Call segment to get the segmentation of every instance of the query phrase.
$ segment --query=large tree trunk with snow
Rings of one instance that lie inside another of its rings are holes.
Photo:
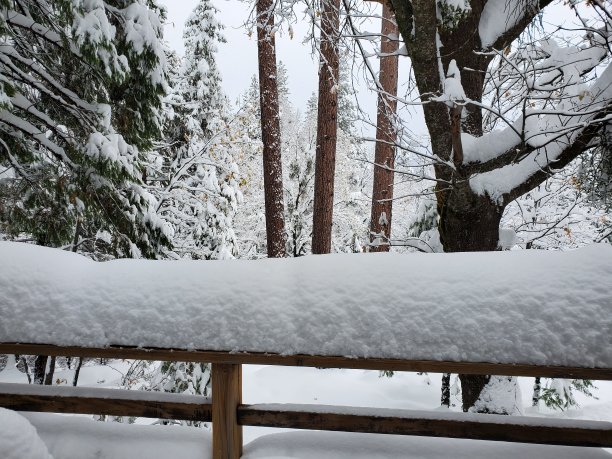
[[[411,62],[431,142],[431,159],[434,164],[440,239],[446,252],[498,250],[499,226],[505,206],[537,186],[593,146],[605,120],[612,112],[612,67],[595,73],[610,57],[610,32],[599,42],[587,38],[579,45],[556,42],[550,36],[543,40],[526,36],[523,42],[516,40],[552,0],[471,0],[467,2],[438,2],[430,0],[390,0]],[[461,375],[464,411],[474,407],[483,412],[502,412],[502,407],[486,399],[495,393],[494,386],[503,384],[505,393],[517,386],[515,378]],[[602,2],[594,2],[592,6],[600,15],[600,30],[610,30],[610,16]],[[492,122],[486,128],[497,133],[485,133],[483,122],[483,94],[488,80],[488,114]],[[592,79],[588,84],[579,79],[587,75]],[[489,68],[494,56],[498,57],[493,70]],[[555,48],[553,59],[547,45]],[[587,99],[584,91],[596,96]],[[567,8],[577,8],[577,3],[573,2]],[[483,389],[488,390],[479,401]],[[512,114],[521,111],[521,117]]]
[[[284,223],[284,208],[282,175],[281,142],[278,96],[276,53],[274,31],[274,10],[272,0],[258,0],[256,5],[260,96],[261,122],[263,149],[263,162],[267,247],[268,257],[284,257],[286,248],[286,237]]]
[[[337,91],[339,80],[339,20],[340,0],[323,0],[321,18],[320,56],[317,131],[316,149],[312,247],[312,253],[317,254],[330,253],[333,217],[335,163],[336,157],[338,96]]]
[[[482,0],[470,1],[471,10],[458,25],[446,29],[439,26],[439,12],[435,2],[430,0],[415,0],[409,3],[402,0],[391,0],[399,28],[412,61],[415,78],[422,101],[426,124],[431,138],[432,151],[441,161],[435,166],[436,188],[440,238],[446,252],[475,251],[490,251],[498,249],[499,225],[506,202],[502,200],[495,202],[486,194],[480,195],[470,187],[470,178],[473,172],[463,164],[463,153],[461,145],[461,131],[478,137],[483,135],[482,111],[476,104],[467,104],[463,118],[458,115],[457,106],[449,108],[445,103],[433,102],[430,97],[443,91],[444,79],[441,70],[447,71],[451,60],[455,60],[461,72],[460,79],[467,99],[478,102],[482,101],[485,74],[492,57],[474,52],[482,49],[478,29],[480,17],[486,2]],[[486,376],[460,375],[462,391],[462,403],[464,412],[473,407],[490,378]],[[531,22],[534,12],[530,12],[515,26],[517,30]],[[505,40],[511,40],[519,32],[511,30]],[[496,45],[504,45],[505,41],[499,41]]]
[[[391,234],[394,177],[396,132],[394,122],[397,105],[396,99],[398,80],[398,57],[396,53],[398,49],[398,31],[394,16],[387,3],[383,3],[381,38],[381,50],[379,81],[381,91],[378,96],[377,123],[375,154],[370,231],[370,241],[380,243],[371,245],[370,252],[389,251],[389,242]]]
[[[44,384],[47,365],[48,356],[36,356],[34,361],[33,382],[35,384],[43,385]]]
[[[439,227],[440,239],[446,252],[492,251],[498,249],[499,233],[499,227],[503,209],[492,202],[488,197],[477,195],[470,190],[468,182],[467,186],[458,184],[453,189],[438,192],[438,207],[440,215]],[[475,405],[483,389],[489,381],[489,376],[477,375],[460,375],[463,411],[467,411]]]
[[[440,234],[440,239],[446,253],[447,252],[493,251],[498,249],[499,233],[499,227],[504,208],[494,203],[486,196],[479,196],[469,189],[469,185],[457,184],[451,190],[438,192],[438,206],[440,218],[438,229]]]

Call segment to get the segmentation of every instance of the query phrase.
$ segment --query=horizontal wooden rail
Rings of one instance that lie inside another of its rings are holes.
[[[380,359],[376,358],[361,359],[335,356],[285,355],[242,352],[238,353],[214,351],[161,349],[115,346],[100,348],[68,347],[40,344],[0,343],[0,354],[43,355],[174,361],[213,362],[213,402],[203,397],[136,391],[8,384],[0,384],[0,405],[14,410],[146,417],[200,421],[213,421],[213,458],[218,459],[240,459],[242,446],[242,425],[286,428],[426,436],[573,446],[612,447],[612,423],[586,421],[554,420],[537,418],[398,410],[301,405],[241,405],[241,364],[257,364],[381,370],[443,372],[470,374],[487,374],[612,380],[612,368],[584,368],[511,364]]]
[[[612,447],[612,423],[592,421],[491,415],[463,413],[332,406],[265,404],[261,405],[238,405],[237,410],[237,425],[250,426],[422,436],[573,446]],[[46,386],[3,383],[0,387],[0,406],[19,411],[51,412],[145,417],[210,422],[212,418],[212,407],[209,399],[203,397],[153,392],[90,388],[75,388],[63,386]]]
[[[39,344],[0,343],[0,354],[40,355],[109,358],[172,361],[184,361],[210,363],[276,365],[287,366],[300,366],[324,368],[340,368],[445,373],[517,376],[534,376],[554,378],[575,379],[612,380],[612,368],[597,368],[554,366],[542,366],[530,364],[521,364],[411,360],[372,358],[354,358],[335,356],[287,355],[261,353],[166,349],[114,346],[102,348],[88,348]]]
[[[54,412],[59,413],[92,414],[119,416],[130,416],[163,419],[171,419],[208,422],[212,420],[212,406],[210,400],[201,396],[131,390],[125,390],[55,386],[30,385],[9,383],[0,383],[0,406],[17,411]]]
[[[238,425],[265,427],[422,436],[574,446],[612,447],[612,423],[605,422],[460,413],[331,406],[267,404],[263,405],[240,405],[237,409],[237,421]],[[0,406],[19,411],[26,411],[89,414],[98,414],[210,422],[212,418],[212,406],[210,400],[204,397],[153,392],[90,388],[77,388],[62,386],[48,386],[2,383],[0,387]]]
[[[424,436],[556,445],[600,447],[612,447],[612,423],[592,421],[568,420],[464,413],[441,413],[421,411],[307,405],[241,405],[238,410],[238,422],[243,425],[284,428]]]

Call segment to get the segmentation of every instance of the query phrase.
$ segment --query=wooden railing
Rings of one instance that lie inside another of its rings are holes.
[[[515,376],[536,376],[575,379],[612,380],[612,368],[593,368],[500,364],[476,362],[451,362],[380,359],[353,359],[345,357],[218,352],[120,347],[98,348],[63,347],[47,345],[0,343],[0,354],[41,355],[200,362],[212,363],[212,399],[195,396],[136,391],[13,384],[0,384],[0,406],[16,410],[146,417],[212,422],[213,432],[213,458],[218,459],[238,459],[242,452],[242,426],[252,426],[426,436],[574,446],[612,447],[612,423],[538,418],[404,410],[305,405],[242,405],[242,364],[255,364],[407,371],[443,372],[469,374],[493,374]]]

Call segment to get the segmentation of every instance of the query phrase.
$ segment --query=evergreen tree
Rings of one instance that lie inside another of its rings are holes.
[[[184,39],[185,47],[185,57],[182,72],[181,92],[188,112],[188,119],[190,123],[197,123],[197,126],[189,126],[192,132],[199,132],[205,139],[209,139],[224,128],[223,124],[224,120],[222,115],[226,115],[227,102],[221,88],[221,76],[215,58],[218,43],[225,43],[226,40],[222,33],[224,27],[214,18],[218,11],[209,0],[201,0],[197,5],[185,25]]]
[[[148,389],[155,391],[195,395],[210,396],[211,370],[209,364],[188,362],[160,362],[158,366],[155,368],[151,377]],[[199,421],[176,421],[160,420],[160,422],[165,424],[172,423],[178,423],[198,427],[206,425]]]
[[[236,158],[241,173],[240,190],[245,199],[236,216],[236,228],[240,249],[240,257],[250,259],[266,257],[267,249],[264,200],[263,175],[263,145],[261,137],[261,121],[259,91],[259,84],[257,77],[253,75],[248,89],[238,101],[237,125],[241,127],[238,131],[241,147]]]
[[[286,166],[284,179],[285,191],[286,213],[285,217],[287,234],[287,254],[296,257],[311,253],[312,218],[314,193],[314,179],[316,124],[316,96],[315,100],[315,110],[307,112],[304,120],[300,115],[299,111],[291,107],[287,98],[284,102],[281,96],[281,107],[285,107],[281,121],[281,125],[283,144],[282,150],[283,162]]]
[[[225,41],[221,33],[222,27],[214,18],[215,9],[208,0],[201,0],[187,22],[184,36],[186,52],[180,71],[172,75],[172,93],[166,100],[165,142],[151,155],[152,182],[159,199],[158,212],[174,226],[174,255],[182,258],[205,259],[219,259],[232,258],[237,255],[237,247],[233,227],[233,218],[241,198],[239,187],[238,169],[233,157],[234,138],[234,123],[230,120],[228,102],[221,89],[221,77],[214,57],[217,50],[217,43]]]
[[[68,244],[95,257],[116,256],[135,256],[156,257],[168,242],[169,231],[166,224],[155,214],[155,200],[142,186],[143,152],[149,148],[161,129],[160,108],[166,85],[166,61],[161,44],[163,11],[151,0],[114,0],[90,2],[31,0],[17,2],[1,0],[0,28],[3,44],[0,62],[0,169],[4,171],[0,183],[0,230],[10,237],[24,236],[41,245],[63,246]]]
[[[335,181],[334,215],[332,241],[332,248],[334,252],[349,252],[358,253],[364,251],[369,241],[368,233],[370,206],[371,200],[366,197],[372,186],[368,181],[371,169],[367,160],[367,153],[364,144],[357,134],[354,123],[356,119],[355,95],[347,69],[349,64],[348,59],[342,59],[339,72],[339,80],[337,85],[338,95],[338,116],[337,147]]]
[[[536,399],[534,394],[533,402],[534,406],[538,406],[540,399],[548,407],[553,409],[562,411],[572,407],[580,407],[575,397],[576,393],[581,393],[589,397],[596,398],[591,390],[596,389],[591,380],[586,380],[576,379],[572,380],[560,379],[548,379],[546,385],[538,388],[538,398]]]

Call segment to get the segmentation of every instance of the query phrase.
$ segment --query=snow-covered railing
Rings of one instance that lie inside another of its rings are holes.
[[[0,243],[0,354],[73,356],[212,363],[212,400],[188,397],[67,388],[0,386],[0,406],[23,410],[104,414],[212,421],[214,458],[240,458],[243,425],[398,434],[582,446],[612,446],[612,424],[599,422],[530,419],[522,417],[314,406],[242,405],[242,364],[257,364],[388,370],[612,380],[612,290],[612,247],[600,245],[570,253],[538,252],[434,255],[358,255],[250,262],[158,262],[126,260],[98,264],[71,253],[19,244]]]

